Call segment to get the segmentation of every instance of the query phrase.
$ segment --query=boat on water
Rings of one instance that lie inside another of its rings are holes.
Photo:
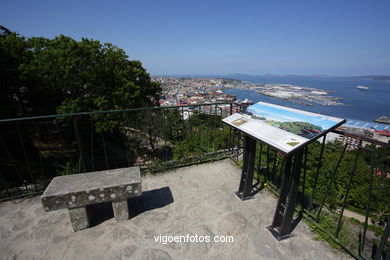
[[[362,86],[360,85],[355,87],[357,88],[356,89],[363,90],[367,90],[370,88],[366,86]]]
[[[242,108],[240,109],[244,109],[253,104],[253,101],[250,100],[246,98],[243,100],[241,100],[239,99],[234,102]]]
[[[383,116],[381,117],[380,117],[373,121],[380,123],[389,124],[390,124],[390,116]]]
[[[234,102],[240,104],[252,105],[253,103],[254,102],[246,98],[243,100],[239,99]]]

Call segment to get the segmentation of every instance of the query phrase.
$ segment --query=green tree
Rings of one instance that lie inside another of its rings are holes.
[[[36,115],[87,111],[110,110],[127,108],[157,106],[161,90],[159,84],[152,82],[150,76],[142,66],[141,62],[129,60],[125,52],[121,49],[109,43],[102,44],[98,41],[84,38],[80,41],[61,35],[53,39],[49,39],[40,37],[27,39],[14,33],[9,34],[6,30],[0,38],[0,46],[2,81],[6,83],[2,87],[2,99],[7,99],[5,110],[9,114]]]
[[[2,27],[0,30],[0,86],[0,118],[16,117],[18,115],[25,115],[27,110],[25,105],[27,91],[26,84],[28,83],[22,75],[21,64],[29,63],[31,56],[31,51],[28,50],[28,46],[25,38],[17,35]]]
[[[139,61],[130,60],[123,50],[111,44],[84,38],[78,41],[62,35],[51,39],[41,37],[25,38],[0,25],[0,119],[50,114],[123,109],[154,106],[158,105],[161,89],[158,83],[152,82],[150,76]],[[114,113],[65,119],[58,117],[52,125],[57,130],[41,127],[34,120],[20,125],[20,137],[13,124],[2,124],[0,128],[2,141],[8,150],[0,149],[0,160],[25,160],[20,143],[22,139],[33,166],[37,165],[54,174],[59,165],[66,165],[62,162],[72,161],[74,168],[78,165],[87,169],[101,169],[107,165],[111,167],[119,167],[130,164],[131,153],[123,157],[124,143],[129,143],[124,127],[138,120],[131,113]],[[6,180],[12,183],[19,183],[30,174],[27,166],[20,165],[20,171],[7,166],[2,171],[9,173]],[[45,138],[45,131],[53,136],[58,135],[58,139]],[[43,144],[49,152],[38,149],[37,144]],[[39,172],[38,166],[32,170],[34,175]],[[76,128],[79,135],[75,134]],[[20,173],[20,177],[16,177]]]

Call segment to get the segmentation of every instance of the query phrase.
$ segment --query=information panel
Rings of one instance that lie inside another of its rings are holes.
[[[286,154],[290,153],[309,142],[319,138],[325,133],[330,131],[336,128],[346,121],[343,119],[337,118],[286,107],[263,102],[259,102],[249,107],[244,112],[236,113],[222,120],[229,125],[251,136],[264,142]]]

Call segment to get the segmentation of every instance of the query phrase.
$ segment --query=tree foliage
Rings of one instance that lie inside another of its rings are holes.
[[[142,66],[140,61],[130,60],[123,50],[111,44],[85,38],[78,40],[62,35],[51,39],[40,37],[25,38],[0,25],[0,119],[91,111],[114,110],[154,106],[158,106],[161,89],[158,83],[152,82],[150,76]],[[7,172],[6,181],[11,185],[18,185],[26,180],[33,182],[33,176],[49,172],[50,177],[64,165],[68,168],[70,162],[86,169],[101,169],[103,164],[119,167],[130,161],[129,157],[117,156],[123,149],[123,143],[115,141],[124,139],[123,124],[136,120],[124,112],[73,117],[58,117],[45,125],[37,120],[18,122],[16,129],[14,124],[1,123],[0,128],[1,146],[8,149],[0,149],[0,159],[11,163],[2,165],[2,172]],[[21,162],[26,159],[26,153],[31,164],[20,164],[15,167],[10,166],[13,161]],[[86,154],[90,154],[93,147],[91,159],[87,159]]]
[[[84,38],[78,41],[63,35],[50,39],[39,37],[35,37],[27,39],[14,33],[5,32],[1,34],[0,41],[1,96],[1,117],[37,115],[59,113],[71,113],[85,111],[95,111],[154,106],[158,105],[161,88],[157,83],[151,81],[150,76],[142,66],[141,62],[129,60],[125,52],[121,49],[109,43],[102,44],[98,41]]]
[[[24,37],[20,37],[13,33],[2,32],[0,38],[0,118],[14,117],[17,115],[23,115],[27,114],[24,101],[25,102],[27,98],[26,87],[27,83],[25,78],[22,74],[21,64],[27,63],[31,58],[31,54],[28,48],[28,44]]]

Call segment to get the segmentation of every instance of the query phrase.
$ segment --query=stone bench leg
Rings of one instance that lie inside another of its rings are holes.
[[[115,201],[112,202],[112,206],[114,214],[116,221],[124,221],[128,219],[129,218],[129,214],[128,205],[127,199],[123,200]]]
[[[88,228],[90,225],[88,213],[86,206],[82,206],[84,207],[70,208],[68,209],[70,218],[71,224],[75,232],[81,230]]]

